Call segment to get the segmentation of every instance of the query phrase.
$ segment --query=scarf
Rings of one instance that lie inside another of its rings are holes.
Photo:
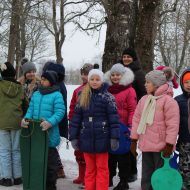
[[[39,92],[43,95],[49,94],[56,91],[59,91],[59,86],[58,85],[54,85],[49,87],[45,87],[41,85],[39,87]]]
[[[118,84],[113,84],[115,85],[110,86],[108,90],[111,94],[117,94],[124,90],[125,90],[130,87],[132,86],[130,85],[126,86]]]
[[[156,100],[162,96],[163,95],[159,96],[148,95],[147,99],[146,99],[145,103],[141,117],[137,130],[137,133],[140,134],[144,134],[146,130],[147,125],[148,126],[151,126],[153,124],[155,112],[156,104]]]

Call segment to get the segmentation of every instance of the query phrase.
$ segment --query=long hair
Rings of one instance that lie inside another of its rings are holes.
[[[91,91],[89,84],[87,83],[84,87],[82,91],[80,96],[79,97],[79,104],[82,108],[87,109],[88,108],[90,103],[91,95],[92,94]]]

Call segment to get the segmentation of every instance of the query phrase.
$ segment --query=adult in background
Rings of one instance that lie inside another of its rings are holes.
[[[49,61],[45,63],[43,70],[43,72],[49,71],[53,71],[57,73],[58,77],[58,81],[56,85],[58,85],[64,101],[65,109],[65,113],[66,113],[62,119],[59,123],[59,128],[60,136],[65,138],[68,139],[68,125],[67,108],[67,90],[64,82],[65,76],[65,68],[62,64],[58,64],[54,61]],[[59,164],[59,169],[57,175],[58,178],[65,178],[65,174],[63,165],[60,158],[58,151],[57,152],[57,157]]]
[[[23,58],[22,63],[24,63],[21,67],[23,74],[23,76],[18,79],[18,83],[19,81],[24,87],[24,94],[25,100],[24,109],[24,113],[26,113],[27,108],[28,108],[31,97],[34,91],[37,90],[38,86],[40,83],[40,77],[36,76],[36,67],[34,63],[29,61],[28,60],[27,58]]]
[[[132,87],[135,89],[137,97],[137,101],[139,101],[143,95],[144,96],[146,93],[145,86],[145,74],[142,69],[136,54],[135,50],[131,48],[125,48],[122,54],[122,58],[121,62],[125,67],[130,68],[133,72],[135,76],[134,80],[132,84]],[[128,179],[128,182],[132,182],[136,180],[137,178],[137,161],[133,154],[130,154],[131,166],[131,174]]]

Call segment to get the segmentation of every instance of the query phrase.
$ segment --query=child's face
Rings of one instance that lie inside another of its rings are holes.
[[[42,77],[41,80],[41,84],[43,87],[47,87],[51,86],[51,84],[46,78]]]
[[[122,58],[123,62],[124,65],[128,65],[133,62],[133,59],[130,55],[124,54]]]
[[[88,81],[88,75],[84,74],[86,73],[81,73],[81,78],[83,82],[83,83],[87,83]]]
[[[153,94],[156,90],[157,89],[155,85],[154,87],[154,84],[150,81],[146,80],[145,85],[145,89],[146,87],[147,94]]]
[[[35,77],[35,72],[36,71],[32,70],[28,72],[27,72],[25,76],[27,80],[33,80]]]
[[[89,84],[92,89],[99,89],[101,87],[102,83],[102,82],[99,76],[97,75],[92,75],[89,81]]]
[[[183,82],[183,87],[186,92],[190,93],[190,80],[187,80]]]
[[[122,77],[123,76],[119,73],[113,72],[115,73],[112,73],[110,78],[112,83],[114,84],[118,84],[120,81]]]

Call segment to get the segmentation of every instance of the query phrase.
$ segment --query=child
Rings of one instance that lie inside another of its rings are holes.
[[[47,179],[46,184],[46,189],[49,190],[56,190],[56,183],[58,166],[57,159],[54,158],[56,154],[56,146],[58,146],[60,142],[60,137],[58,125],[65,113],[65,108],[62,96],[60,92],[59,91],[59,86],[56,85],[58,79],[57,74],[53,71],[48,71],[42,74],[41,82],[41,85],[39,86],[39,90],[35,92],[32,96],[29,107],[25,116],[21,124],[22,127],[27,127],[28,123],[25,119],[43,120],[40,125],[41,126],[43,131],[49,130],[48,131],[48,137],[49,135],[48,144],[49,147],[48,154]]]
[[[3,64],[2,63],[0,71],[2,76],[2,80],[0,80],[0,113],[1,111],[0,118],[0,185],[7,186],[18,185],[22,183],[21,176],[22,178],[21,168],[20,145],[19,141],[20,133],[20,123],[23,115],[22,106],[24,95],[21,84],[16,81],[16,71],[11,63],[7,62]]]
[[[172,93],[172,89],[167,82],[169,80],[163,71],[153,70],[145,76],[146,81],[145,86],[148,95],[143,96],[138,104],[133,118],[131,136],[132,141],[131,148],[131,152],[136,156],[136,147],[138,139],[139,141],[139,148],[142,152],[142,175],[141,186],[142,190],[152,190],[151,181],[151,177],[154,171],[162,166],[163,162],[160,152],[163,151],[163,156],[168,157],[171,155],[176,143],[177,136],[179,128],[179,108],[176,101],[171,97]],[[171,68],[169,76],[173,76]]]
[[[118,63],[114,65],[113,65],[110,71],[108,71],[105,75],[105,79],[107,83],[111,86],[107,90],[115,97],[120,121],[122,123],[127,127],[131,127],[132,125],[132,119],[136,106],[137,102],[135,90],[133,89],[131,84],[134,80],[134,75],[132,71],[128,68],[125,68],[122,64]],[[129,187],[127,181],[130,171],[130,157],[129,152],[125,152],[127,153],[117,154],[109,154],[109,162],[110,180],[109,185],[111,186],[113,185],[112,178],[116,175],[116,171],[117,165],[118,164],[119,173],[120,181],[116,187],[115,186],[114,190],[122,190],[129,189]]]
[[[97,69],[92,69],[88,75],[88,83],[83,89],[80,96],[79,102],[76,107],[74,116],[71,121],[70,136],[71,144],[75,150],[79,149],[84,152],[84,156],[86,164],[85,183],[85,190],[108,190],[109,175],[108,164],[108,151],[110,144],[112,149],[114,150],[118,148],[119,144],[118,140],[119,136],[119,119],[117,114],[117,110],[114,98],[111,94],[107,92],[107,85],[103,83],[103,72]]]
[[[183,92],[183,94],[178,96],[175,98],[178,103],[180,110],[180,124],[179,131],[178,144],[177,142],[179,149],[179,169],[183,179],[183,190],[189,190],[190,188],[190,118],[190,107],[189,103],[190,97],[190,70],[188,67],[182,74],[180,78],[181,87]]]
[[[81,77],[83,84],[78,87],[78,88],[74,90],[70,105],[69,118],[70,122],[72,118],[74,113],[75,107],[77,103],[79,94],[82,90],[85,85],[87,84],[88,80],[88,73],[93,69],[93,65],[89,63],[85,63],[80,70]],[[78,170],[79,170],[78,174],[79,174],[77,178],[73,180],[73,183],[78,184],[84,184],[84,182],[85,170],[86,166],[83,153],[79,150],[75,150],[74,154],[75,154],[77,165],[78,163]]]

